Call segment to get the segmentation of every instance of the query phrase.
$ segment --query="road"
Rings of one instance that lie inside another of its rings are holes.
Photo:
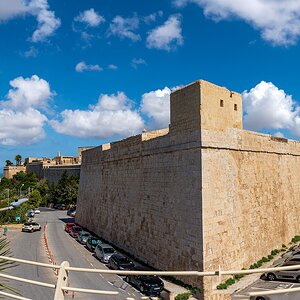
[[[298,288],[300,287],[300,284],[295,282],[281,281],[269,281],[261,279],[258,279],[246,288],[240,291],[233,294],[232,296],[232,300],[247,299],[246,296],[249,292],[257,292],[271,290],[285,289]],[[290,293],[278,295],[274,295],[264,296],[265,299],[270,300],[278,300],[282,299],[289,300],[299,300],[300,298],[300,293],[298,292],[296,293]],[[245,296],[244,298],[242,297]]]
[[[106,266],[99,262],[85,247],[81,245],[64,231],[64,226],[65,222],[70,220],[65,211],[59,211],[48,209],[43,209],[40,215],[36,216],[35,221],[42,225],[47,224],[47,234],[49,246],[57,264],[59,264],[63,261],[69,261],[70,265],[75,267],[94,268],[106,269]],[[119,296],[107,296],[91,295],[80,293],[73,294],[69,292],[66,299],[98,299],[136,299],[141,298],[141,294],[125,282],[117,275],[109,275],[93,274],[77,272],[70,272],[69,281],[70,286],[119,292]],[[49,263],[43,242],[43,230],[39,232],[29,233],[23,233],[19,231],[9,231],[8,238],[11,242],[14,257],[42,262]],[[56,283],[56,277],[53,270],[39,267],[24,265],[22,264],[8,271],[9,274],[50,283]],[[54,291],[48,288],[44,288],[22,283],[15,282],[10,284],[19,290],[22,296],[38,300],[46,300],[53,299]]]

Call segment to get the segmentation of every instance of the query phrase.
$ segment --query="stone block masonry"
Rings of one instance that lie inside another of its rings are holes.
[[[272,249],[281,247],[282,243],[288,243],[293,236],[300,233],[300,224],[298,220],[300,209],[300,143],[243,130],[242,125],[242,100],[240,94],[201,80],[174,92],[171,96],[171,123],[168,129],[142,134],[117,142],[97,147],[83,152],[82,159],[76,221],[118,247],[157,269],[166,270],[189,270],[208,271],[217,270],[219,266],[224,270],[247,267],[269,253]],[[187,282],[204,289],[203,299],[226,299],[215,290],[216,278],[184,278]]]

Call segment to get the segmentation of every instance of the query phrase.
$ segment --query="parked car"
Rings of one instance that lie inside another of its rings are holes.
[[[163,281],[157,276],[155,275],[127,275],[125,279],[127,282],[134,286],[147,296],[159,296],[162,291],[164,287]],[[140,271],[145,271],[145,268],[139,267],[137,267],[133,270]]]
[[[278,279],[278,280],[282,279],[296,281],[299,283],[300,283],[300,267],[299,269],[289,270],[282,270],[274,272],[269,272],[264,274],[268,280],[273,281]],[[276,267],[280,267],[291,266],[300,265],[300,257],[297,257],[296,260],[292,259],[289,260],[284,262],[277,265],[276,266]]]
[[[70,214],[71,217],[75,217],[76,215],[76,210],[74,211]]]
[[[108,262],[110,258],[116,251],[113,247],[107,244],[100,244],[100,243],[96,246],[95,251],[95,256],[103,263],[108,263]]]
[[[67,215],[69,215],[70,217],[71,213],[72,213],[77,210],[75,208],[71,208],[67,210]]]
[[[75,226],[77,225],[73,226],[72,227],[70,231],[70,235],[74,238],[77,238],[79,232],[83,230],[82,229],[80,226]]]
[[[86,242],[86,246],[89,251],[94,252],[97,245],[103,242],[98,238],[93,236],[91,236],[89,237],[88,238]]]
[[[65,227],[65,231],[68,233],[70,233],[71,230],[73,226],[77,225],[76,224],[72,222],[68,222],[70,223],[66,223]]]
[[[66,205],[64,204],[60,204],[58,207],[59,210],[66,210]]]
[[[83,230],[79,232],[77,237],[77,241],[82,244],[85,245],[87,240],[90,235],[90,233],[86,231]]]
[[[135,266],[133,262],[127,257],[122,254],[118,253],[114,253],[110,258],[108,264],[109,268],[117,270],[132,270],[134,267]]]
[[[29,232],[40,231],[41,229],[41,225],[37,224],[39,223],[33,222],[26,222],[22,227],[22,232]]]
[[[35,209],[34,212],[34,214],[40,214],[40,210],[39,209]]]
[[[66,205],[64,204],[56,204],[52,207],[55,209],[64,210],[66,209]]]

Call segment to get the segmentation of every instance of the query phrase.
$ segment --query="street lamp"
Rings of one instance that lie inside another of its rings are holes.
[[[21,197],[21,190],[24,185],[25,184],[22,184],[19,191],[19,197]]]
[[[8,187],[7,190],[7,203],[8,201],[7,205],[9,208],[10,204],[9,201],[10,203],[9,198],[9,191],[10,191]]]

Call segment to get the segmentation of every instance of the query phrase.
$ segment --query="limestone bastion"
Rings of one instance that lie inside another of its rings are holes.
[[[237,269],[247,267],[269,253],[273,249],[289,242],[293,236],[300,233],[300,142],[244,130],[242,124],[242,99],[240,94],[205,81],[199,80],[170,94],[171,123],[167,129],[148,132],[119,141],[97,147],[83,152],[78,199],[76,222],[123,250],[151,266],[161,270],[181,270],[216,271],[220,266],[222,270]],[[185,277],[184,281],[204,289],[203,299],[223,299],[214,289],[217,283],[217,278],[205,278]]]

